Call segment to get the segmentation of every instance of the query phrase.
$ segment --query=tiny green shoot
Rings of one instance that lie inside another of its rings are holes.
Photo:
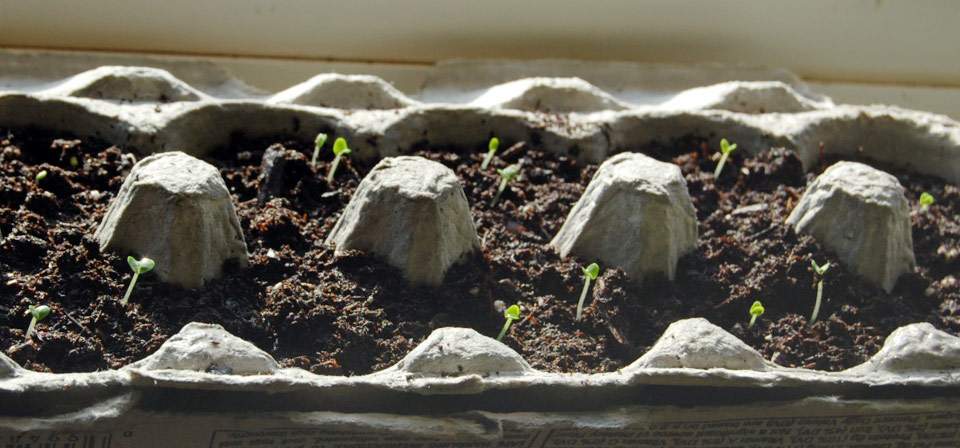
[[[749,311],[751,318],[747,328],[749,329],[753,327],[758,317],[764,314],[765,310],[761,302],[759,301],[755,301],[750,308]]]
[[[333,150],[335,157],[333,161],[327,177],[327,182],[332,182],[336,170],[342,157],[352,152],[347,146],[347,141],[341,137],[336,139],[333,146]]]
[[[499,139],[495,137],[490,139],[488,152],[485,157],[481,165],[481,170],[486,170],[493,158],[495,154],[499,147]]]
[[[147,257],[145,257],[138,261],[133,256],[128,256],[127,260],[129,265],[133,271],[133,276],[130,284],[126,292],[121,301],[121,305],[126,305],[139,276],[150,271],[155,267],[155,261]]]
[[[919,202],[922,211],[927,211],[934,201],[934,197],[926,191],[920,194]]]
[[[731,152],[737,149],[737,144],[731,144],[725,139],[721,139],[721,149],[722,153],[721,158],[718,164],[714,173],[714,177],[716,180],[719,176]]]
[[[504,336],[508,330],[513,321],[520,319],[520,310],[517,304],[511,306],[504,311],[504,316],[506,320],[505,324],[496,339],[497,341],[501,341]]]
[[[324,133],[318,133],[315,140],[315,149],[311,161],[311,166],[315,168],[320,151],[328,139],[328,135]]]
[[[811,263],[816,274],[822,278],[818,281],[816,301],[809,325],[812,325],[816,320],[820,309],[823,291],[823,281],[822,277],[830,266],[829,262],[824,264],[823,266],[819,266],[815,261],[811,259]]]
[[[583,306],[590,284],[591,280],[595,280],[599,274],[599,267],[595,262],[584,268],[582,268],[585,278],[585,282],[579,300],[576,313],[576,320],[581,320]]]
[[[498,190],[490,204],[491,208],[496,204],[509,183],[520,171],[520,164],[513,164],[503,169],[498,169],[497,171],[502,178],[502,180],[499,186]]]
[[[77,168],[79,165],[79,159],[75,156],[71,156],[71,159],[70,157],[69,162],[72,168]]]
[[[35,331],[35,327],[38,322],[42,320],[50,314],[51,310],[47,305],[42,305],[36,306],[31,304],[28,308],[29,313],[33,316],[28,326],[25,337],[28,341]]]
[[[38,172],[35,177],[35,182],[38,184],[48,176],[48,172],[47,170],[43,170],[39,172]]]

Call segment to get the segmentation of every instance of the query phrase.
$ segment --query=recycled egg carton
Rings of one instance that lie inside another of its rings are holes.
[[[395,366],[365,376],[318,376],[297,368],[281,368],[269,354],[211,324],[190,323],[149,357],[114,371],[61,374],[31,372],[0,354],[0,442],[12,446],[358,446],[712,446],[838,446],[875,443],[956,443],[960,438],[960,339],[923,323],[907,325],[890,334],[881,350],[864,364],[836,373],[776,366],[731,334],[701,318],[675,321],[647,353],[619,371],[597,374],[550,373],[533,370],[513,349],[467,328],[439,328]],[[276,94],[263,94],[205,63],[157,63],[155,67],[102,66],[53,80],[30,77],[44,65],[20,56],[0,60],[7,77],[0,76],[0,122],[9,127],[33,126],[100,138],[147,153],[178,150],[201,156],[241,131],[248,137],[293,135],[309,141],[320,130],[363,143],[351,157],[368,161],[398,155],[420,144],[470,146],[495,134],[502,139],[540,141],[546,149],[600,163],[613,152],[690,135],[727,136],[748,150],[780,145],[795,150],[807,168],[823,155],[852,155],[866,149],[872,159],[960,183],[960,126],[949,117],[888,106],[841,105],[810,91],[796,76],[779,69],[710,65],[684,66],[558,61],[453,61],[433,67],[416,99],[378,78],[364,75],[322,74]]]

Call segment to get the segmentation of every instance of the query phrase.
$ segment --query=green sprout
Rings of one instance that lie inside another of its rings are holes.
[[[585,282],[579,300],[576,313],[576,321],[581,319],[583,304],[589,288],[591,280],[595,280],[599,274],[599,267],[595,262],[584,268],[582,268],[585,278]]]
[[[35,182],[38,184],[48,176],[48,172],[47,170],[43,170],[36,174],[35,178]]]
[[[512,305],[504,311],[504,316],[506,320],[505,324],[496,339],[497,341],[501,341],[504,336],[508,330],[514,320],[518,320],[520,317],[520,310],[518,305]]]
[[[495,205],[511,180],[520,172],[520,164],[513,164],[503,169],[498,169],[497,172],[501,175],[502,179],[497,192],[490,204],[491,208]]]
[[[737,144],[731,144],[725,139],[721,139],[721,147],[722,155],[717,167],[714,173],[714,177],[716,180],[719,176],[731,152],[737,149]]]
[[[47,305],[42,305],[36,306],[31,304],[28,308],[28,312],[33,316],[28,326],[25,337],[28,341],[35,331],[35,327],[38,322],[42,320],[50,314],[51,310]]]
[[[821,278],[818,283],[817,290],[817,296],[813,312],[809,323],[812,325],[816,320],[820,309],[823,290],[823,281],[822,277],[829,267],[830,263],[825,263],[823,266],[819,266],[815,261],[811,259],[811,263],[816,274],[820,276]]]
[[[332,182],[335,172],[338,166],[342,156],[346,155],[351,153],[351,150],[347,147],[347,143],[345,139],[341,137],[336,139],[333,146],[333,150],[335,157],[333,161],[329,172],[327,178],[327,182]]]
[[[492,160],[494,155],[498,149],[499,145],[499,138],[494,137],[489,140],[489,149],[481,165],[481,170],[486,170]]]
[[[72,168],[77,168],[79,165],[79,159],[75,156],[71,156],[71,159],[70,157],[69,162]]]
[[[311,161],[311,166],[315,168],[319,154],[321,149],[324,145],[328,138],[328,135],[324,133],[318,133],[315,140],[315,149]]]
[[[760,301],[755,301],[750,308],[749,311],[751,318],[747,328],[749,329],[753,327],[757,318],[765,313],[765,309]]]
[[[934,201],[934,197],[926,191],[920,194],[919,202],[922,211],[927,211]]]
[[[147,257],[145,257],[138,261],[133,256],[128,256],[127,260],[129,265],[133,271],[133,276],[130,284],[124,296],[121,301],[121,305],[126,305],[139,276],[150,271],[155,267],[155,261]]]

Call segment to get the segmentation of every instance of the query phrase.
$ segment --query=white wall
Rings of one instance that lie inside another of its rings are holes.
[[[960,86],[960,1],[930,0],[556,0],[526,1],[504,0],[123,0],[0,0],[0,45],[7,46],[323,59],[428,62],[457,57],[570,58],[684,62],[705,61],[749,62],[783,66],[807,78],[830,81],[895,82]]]
[[[275,89],[301,80],[332,59],[341,62],[332,66],[395,76],[399,87],[415,81],[418,65],[456,57],[491,58],[563,58],[675,62],[731,62],[776,65],[789,68],[841,102],[883,102],[960,116],[960,2],[948,0],[513,0],[55,0],[0,0],[0,47],[90,50],[232,57],[233,70],[253,84]],[[373,65],[343,63],[350,62],[377,62]]]

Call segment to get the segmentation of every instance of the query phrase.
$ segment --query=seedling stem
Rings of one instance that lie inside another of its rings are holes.
[[[928,192],[922,192],[919,199],[919,203],[921,206],[921,211],[927,211],[934,201],[934,197]]]
[[[748,325],[748,330],[754,326],[756,319],[760,316],[764,314],[765,310],[761,302],[759,301],[755,301],[750,308],[749,312],[751,315],[751,319]]]
[[[347,143],[345,139],[341,137],[336,139],[333,146],[333,150],[335,157],[333,161],[327,177],[327,182],[332,183],[335,172],[342,157],[352,152],[347,146]]]
[[[127,304],[131,294],[140,274],[146,273],[153,269],[156,263],[152,259],[145,257],[138,261],[133,256],[128,256],[127,262],[133,271],[133,276],[130,284],[120,303],[125,306]]]
[[[25,337],[29,341],[35,330],[36,324],[50,314],[51,310],[47,305],[38,305],[40,306],[29,305],[28,310],[32,317],[27,329]]]
[[[492,137],[489,143],[489,147],[488,152],[485,157],[481,165],[481,170],[486,170],[493,158],[499,146],[499,139],[495,137]]]
[[[722,153],[721,158],[718,164],[714,173],[714,177],[716,180],[719,176],[731,152],[737,149],[737,144],[731,144],[725,139],[721,139],[721,149]]]
[[[321,149],[324,145],[328,138],[328,135],[324,133],[318,133],[318,134],[315,140],[315,149],[311,161],[311,166],[315,168],[319,154]]]
[[[491,208],[496,204],[509,183],[520,171],[520,164],[513,164],[503,169],[498,169],[497,171],[502,178],[502,180],[499,186],[498,190],[490,204]]]
[[[513,305],[508,308],[504,311],[504,316],[506,320],[505,324],[496,339],[497,341],[501,341],[504,336],[508,330],[513,321],[520,319],[520,311],[518,305]]]
[[[815,272],[822,278],[818,281],[816,301],[809,325],[812,325],[816,320],[820,309],[823,291],[823,281],[822,277],[829,267],[830,263],[826,263],[822,266],[819,266],[815,261],[811,259],[811,263]]]
[[[595,262],[584,268],[582,268],[585,278],[585,282],[579,300],[576,313],[576,320],[580,320],[581,318],[583,306],[590,284],[591,280],[595,280],[599,274],[599,267]]]

